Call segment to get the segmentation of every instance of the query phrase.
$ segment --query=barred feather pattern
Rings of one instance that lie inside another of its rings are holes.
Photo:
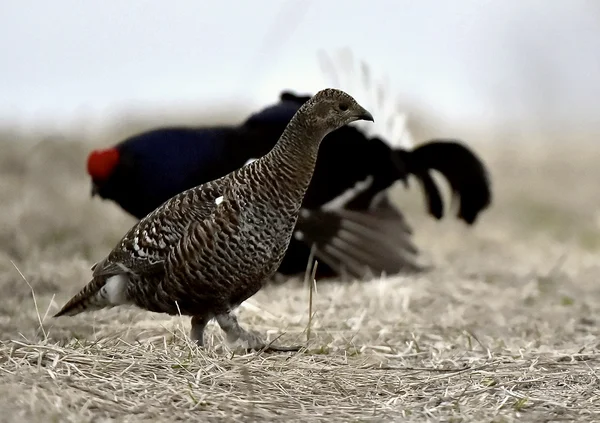
[[[137,223],[106,258],[93,266],[93,280],[67,303],[56,316],[77,314],[82,311],[124,304],[134,304],[149,311],[210,317],[229,311],[257,292],[275,272],[283,258],[295,227],[303,197],[312,177],[320,142],[330,128],[321,128],[299,111],[290,123],[274,148],[265,156],[221,178],[186,191],[172,198]],[[125,286],[123,295],[118,295],[118,285],[122,280],[115,280],[115,292],[110,293],[109,281],[116,276],[124,276]],[[301,110],[311,106],[310,100]]]

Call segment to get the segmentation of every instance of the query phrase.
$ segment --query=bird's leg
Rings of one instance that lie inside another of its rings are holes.
[[[260,350],[266,347],[267,345],[259,335],[246,330],[240,326],[236,316],[230,311],[229,312],[217,315],[215,318],[222,330],[226,333],[227,339],[230,343],[239,340],[248,344],[248,349]],[[266,351],[277,351],[281,352],[292,351],[297,351],[302,347],[298,346],[293,346],[289,347],[269,345],[266,349]]]
[[[190,338],[200,347],[204,347],[204,331],[207,324],[210,319],[205,316],[201,315],[197,315],[192,317],[191,321],[191,325]]]

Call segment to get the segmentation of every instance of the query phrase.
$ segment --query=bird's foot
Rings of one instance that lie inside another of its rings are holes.
[[[245,346],[247,350],[259,350],[271,352],[293,352],[298,351],[303,347],[299,346],[281,346],[273,345],[264,341],[260,335],[246,330],[240,326],[236,316],[231,312],[230,312],[216,316],[217,321],[222,330],[226,333],[227,339],[230,342],[240,341]]]
[[[249,331],[245,331],[238,339],[248,346],[247,349],[252,350],[262,350],[268,352],[294,352],[298,351],[303,347],[299,346],[280,346],[265,342],[261,336],[255,333]]]

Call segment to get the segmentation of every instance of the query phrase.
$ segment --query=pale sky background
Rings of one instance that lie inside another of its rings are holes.
[[[301,92],[314,92],[325,85],[317,60],[317,51],[350,47],[355,56],[368,62],[376,75],[387,75],[402,106],[425,136],[461,136],[474,126],[477,134],[499,134],[520,137],[537,136],[559,141],[569,134],[594,140],[600,133],[600,0],[363,0],[257,0],[253,1],[161,0],[7,0],[0,4],[0,122],[36,125],[43,121],[66,125],[83,114],[116,118],[121,111],[185,108],[201,114],[218,103],[237,101],[256,108],[275,100],[280,90],[287,87]]]

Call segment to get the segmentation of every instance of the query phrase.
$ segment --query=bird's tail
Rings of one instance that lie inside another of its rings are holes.
[[[445,178],[451,187],[454,201],[459,201],[457,217],[472,225],[476,220],[480,212],[489,206],[491,202],[491,184],[489,174],[484,164],[470,149],[458,142],[450,140],[434,140],[419,146],[411,151],[400,149],[393,150],[396,156],[404,165],[407,172],[417,177],[422,186],[427,203],[429,213],[437,219],[442,219],[444,211],[443,200],[437,185],[430,174],[430,170],[438,170]]]
[[[52,317],[68,316],[72,316],[80,313],[84,311],[91,311],[114,306],[121,302],[127,280],[125,275],[116,275],[107,279],[105,276],[94,277],[88,284],[65,304],[58,313]]]
[[[404,272],[417,272],[426,269],[417,262],[418,250],[411,240],[411,229],[399,214],[392,215],[381,209],[365,211],[353,211],[345,209],[327,210],[310,210],[302,209],[296,228],[295,236],[307,244],[315,247],[315,257],[330,267],[339,275],[347,275],[353,278],[362,279],[372,276],[378,276],[384,273],[388,275]]]

